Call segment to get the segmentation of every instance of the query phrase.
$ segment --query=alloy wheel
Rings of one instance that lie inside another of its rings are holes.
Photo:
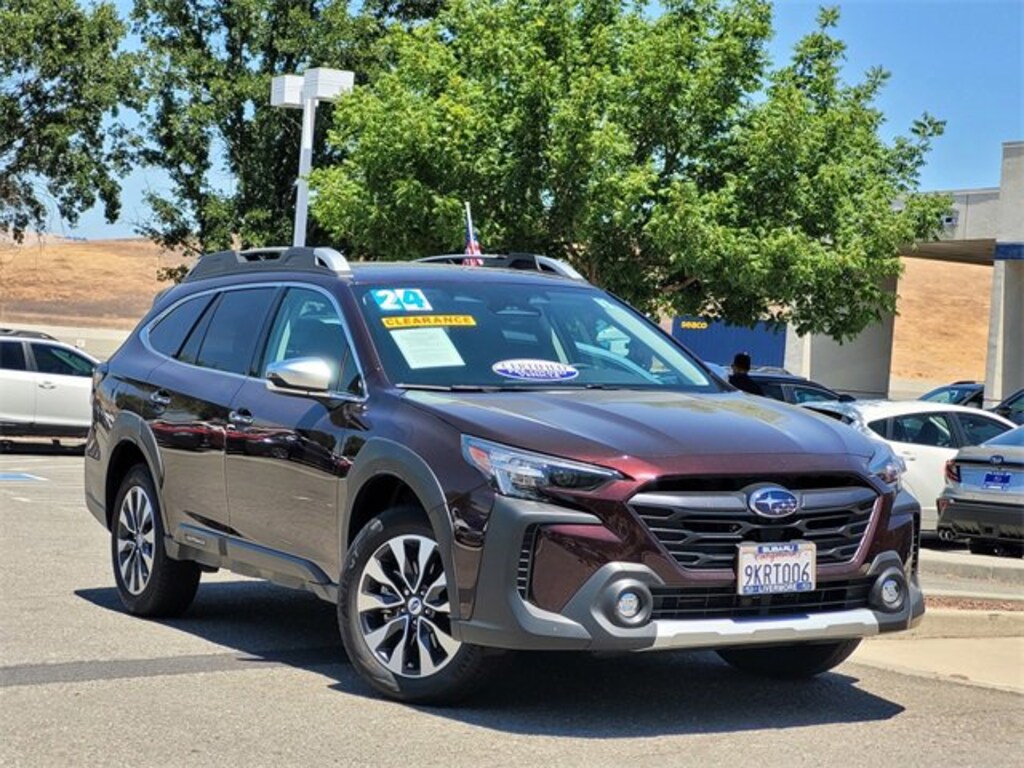
[[[146,491],[141,486],[132,486],[125,495],[119,510],[117,526],[117,563],[124,586],[132,595],[139,595],[144,591],[149,582],[153,566],[155,547],[154,511],[153,505]]]
[[[401,535],[387,541],[369,557],[359,577],[356,607],[362,639],[377,661],[394,674],[409,678],[423,678],[437,673],[449,663],[462,645],[452,637],[447,580],[436,541],[421,535]]]

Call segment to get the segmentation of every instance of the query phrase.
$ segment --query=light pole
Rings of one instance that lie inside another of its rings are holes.
[[[320,67],[306,70],[303,76],[293,75],[281,75],[273,78],[271,88],[271,105],[275,107],[302,109],[303,115],[298,176],[296,183],[296,202],[293,246],[305,246],[309,193],[308,178],[311,168],[316,105],[321,101],[333,101],[343,94],[352,91],[354,84],[354,72]]]

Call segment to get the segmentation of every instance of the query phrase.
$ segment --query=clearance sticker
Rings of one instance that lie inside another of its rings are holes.
[[[411,315],[407,316],[394,316],[381,318],[385,328],[392,329],[426,327],[467,327],[476,326],[476,319],[470,315]]]

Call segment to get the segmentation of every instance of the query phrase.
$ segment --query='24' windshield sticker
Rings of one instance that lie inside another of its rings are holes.
[[[380,310],[385,311],[431,311],[432,307],[420,289],[401,288],[399,289],[379,289],[372,291],[372,295]]]

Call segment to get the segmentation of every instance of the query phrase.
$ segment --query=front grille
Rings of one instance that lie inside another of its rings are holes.
[[[821,613],[867,607],[873,578],[825,583],[810,592],[752,596],[739,596],[733,587],[700,588],[656,587],[651,588],[653,599],[652,619],[701,619],[765,617],[809,613]]]
[[[843,564],[853,559],[869,526],[877,495],[871,488],[851,485],[793,491],[800,501],[798,511],[782,519],[770,519],[755,514],[747,507],[747,492],[739,490],[661,491],[640,493],[631,499],[629,506],[679,564],[692,570],[731,569],[735,566],[736,545],[742,542],[770,543],[803,540],[816,543],[818,565]]]
[[[516,579],[518,594],[525,600],[529,598],[530,575],[538,528],[538,525],[529,525],[525,531],[518,561]]]

